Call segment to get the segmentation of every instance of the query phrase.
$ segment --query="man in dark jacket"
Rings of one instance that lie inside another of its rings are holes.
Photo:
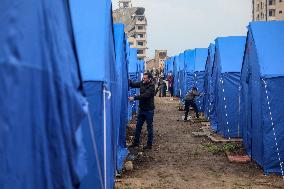
[[[143,125],[146,120],[147,125],[148,137],[147,145],[143,147],[145,148],[143,149],[150,149],[152,148],[153,140],[153,121],[155,105],[154,106],[155,87],[154,82],[153,84],[151,76],[148,72],[143,75],[143,79],[141,82],[133,83],[135,82],[130,82],[130,87],[135,88],[140,88],[140,96],[130,97],[129,98],[130,101],[139,100],[139,110],[137,120],[134,143],[129,147],[135,147],[139,146],[140,142],[140,137]]]
[[[193,87],[192,90],[187,93],[185,97],[185,114],[184,121],[187,121],[188,114],[189,112],[189,108],[192,107],[193,107],[194,110],[196,114],[196,118],[199,118],[198,108],[195,102],[195,100],[194,102],[196,96],[200,96],[202,95],[198,92],[196,87]]]
[[[168,90],[170,94],[171,97],[173,97],[173,85],[174,79],[172,74],[170,71],[168,78],[167,76],[168,86]]]

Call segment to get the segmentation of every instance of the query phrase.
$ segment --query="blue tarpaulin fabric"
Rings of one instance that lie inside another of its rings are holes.
[[[36,1],[26,0],[1,0],[0,5],[0,22],[1,26],[0,35],[0,123],[0,189],[37,189],[41,188],[50,189],[74,189],[80,182],[86,171],[82,159],[84,149],[81,148],[79,126],[85,114],[83,110],[79,74],[75,51],[73,47],[73,37],[70,17],[67,1],[49,0]]]
[[[195,50],[195,64],[194,81],[194,85],[200,93],[204,93],[204,87],[205,69],[206,61],[208,54],[208,49],[206,48],[198,48],[196,49]],[[196,103],[200,112],[204,112],[204,103],[203,96],[201,96],[196,98]]]
[[[195,59],[195,54],[194,50],[187,50],[184,52],[185,56],[185,62],[186,74],[186,78],[185,83],[186,81],[186,92],[190,91],[194,85],[194,71],[195,67],[194,63]]]
[[[128,81],[128,67],[126,57],[127,57],[126,46],[126,42],[124,30],[124,25],[122,24],[115,24],[114,27],[115,40],[116,62],[118,81],[118,89],[116,95],[117,104],[118,110],[115,114],[119,114],[119,120],[117,120],[118,130],[117,136],[120,136],[116,139],[118,139],[117,144],[117,168],[118,172],[122,172],[124,162],[128,154],[128,151],[126,147],[126,130],[128,122]]]
[[[241,133],[242,134],[238,119],[239,105],[239,86],[241,66],[242,63],[245,45],[245,37],[224,37],[215,39],[216,49],[214,63],[213,67],[214,89],[214,93],[213,110],[211,122],[213,128],[217,128],[217,132],[223,136],[227,138],[234,137],[241,137]]]
[[[135,48],[130,48],[129,59],[129,79],[134,82],[136,82],[140,81],[139,68],[137,57],[137,49]],[[129,106],[132,110],[132,113],[130,110],[131,118],[133,113],[137,113],[138,109],[138,101],[133,101],[135,102],[129,102]],[[139,94],[139,89],[135,88],[131,88],[129,92],[129,96],[135,96]]]
[[[186,85],[184,90],[184,94],[185,94],[193,88],[191,87],[197,87],[198,91],[202,93],[203,91],[205,72],[205,66],[208,53],[208,49],[204,48],[199,48],[192,50],[188,50],[184,52],[185,56],[186,80]],[[199,111],[204,111],[203,98],[204,97],[197,97],[196,99],[196,103],[198,107]]]
[[[186,94],[186,85],[185,78],[186,80],[185,73],[186,73],[185,70],[185,55],[184,53],[180,53],[178,57],[179,73],[179,92],[180,90],[179,94],[180,94],[179,96],[182,102],[184,101],[184,98]]]
[[[178,97],[179,95],[179,73],[178,60],[177,62],[178,57],[176,56],[174,56],[173,67],[174,83],[174,96]]]
[[[284,158],[284,129],[283,112],[284,100],[283,96],[284,82],[284,71],[283,64],[284,60],[283,53],[284,35],[283,37],[284,27],[284,21],[274,21],[272,22],[252,22],[249,26],[246,47],[241,76],[241,95],[240,118],[240,122],[243,127],[243,142],[247,152],[257,163],[261,165],[266,173],[276,173],[284,176],[283,162]]]
[[[165,77],[166,77],[170,74],[168,73],[173,73],[173,68],[174,64],[173,66],[174,58],[175,57],[170,57],[170,58],[166,60],[165,64],[164,73]]]
[[[102,1],[98,0],[92,0],[80,1],[70,0],[72,20],[81,73],[84,82],[83,89],[89,104],[89,119],[84,120],[83,126],[83,137],[87,152],[88,174],[84,179],[80,188],[84,189],[95,188],[114,188],[114,182],[116,159],[116,148],[117,134],[114,121],[117,120],[115,112],[115,99],[111,97],[111,93],[115,94],[117,87],[117,81],[115,69],[115,57],[111,0]]]
[[[215,44],[210,44],[209,48],[208,49],[208,54],[205,68],[205,72],[204,91],[204,104],[205,110],[204,108],[205,117],[210,120],[210,114],[212,111],[212,98],[213,94],[212,77],[212,69],[214,60],[215,50]],[[215,131],[216,131],[217,128],[211,128]]]
[[[139,73],[143,75],[143,74],[145,71],[145,64],[144,66],[145,62],[146,61],[140,60],[138,61],[139,65]]]

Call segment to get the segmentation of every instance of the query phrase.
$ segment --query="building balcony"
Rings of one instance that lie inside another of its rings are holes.
[[[134,29],[135,33],[146,33],[146,29],[135,29],[135,31]]]
[[[145,38],[136,38],[136,41],[139,42],[146,42],[148,40]]]
[[[145,29],[141,30],[135,29],[127,33],[128,36],[133,36],[137,34],[146,34],[146,30]]]
[[[136,45],[136,48],[139,49],[147,49],[147,46],[146,45],[140,46],[141,45]]]
[[[136,20],[135,24],[138,25],[147,25],[147,23],[145,19],[141,21],[140,20]]]
[[[146,56],[145,52],[144,54],[137,54],[137,57],[140,58],[145,58]]]

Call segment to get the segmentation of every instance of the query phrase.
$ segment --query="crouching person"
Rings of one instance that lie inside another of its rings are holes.
[[[196,87],[193,87],[192,90],[187,93],[185,97],[185,112],[184,121],[187,121],[189,110],[191,106],[194,110],[196,115],[196,118],[199,118],[199,115],[197,106],[195,102],[195,98],[196,96],[200,96],[202,95],[198,92]]]

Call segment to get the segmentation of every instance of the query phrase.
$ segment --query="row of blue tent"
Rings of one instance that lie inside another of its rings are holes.
[[[0,4],[0,145],[0,189],[36,189],[40,188],[53,189],[77,189],[102,188],[107,189],[114,188],[115,173],[122,171],[123,163],[128,154],[126,146],[126,129],[133,112],[137,111],[137,104],[133,105],[128,102],[128,95],[136,95],[139,91],[129,91],[128,82],[129,78],[139,81],[144,70],[144,61],[137,61],[137,50],[130,48],[122,23],[113,25],[111,0],[88,0],[84,1],[66,0],[43,0],[39,1],[27,0],[3,0]]]
[[[212,130],[226,138],[243,138],[243,144],[249,156],[260,165],[263,167],[265,173],[276,173],[284,176],[284,114],[281,109],[284,105],[284,58],[283,54],[284,50],[284,21],[274,21],[270,22],[251,22],[248,27],[248,32],[246,36],[219,37],[205,49],[198,49],[188,50],[176,56],[169,58],[165,63],[165,74],[173,73],[174,77],[174,94],[183,102],[184,95],[193,87],[197,87],[200,92],[204,93],[204,96],[196,99],[199,110],[203,112],[210,121]]]

